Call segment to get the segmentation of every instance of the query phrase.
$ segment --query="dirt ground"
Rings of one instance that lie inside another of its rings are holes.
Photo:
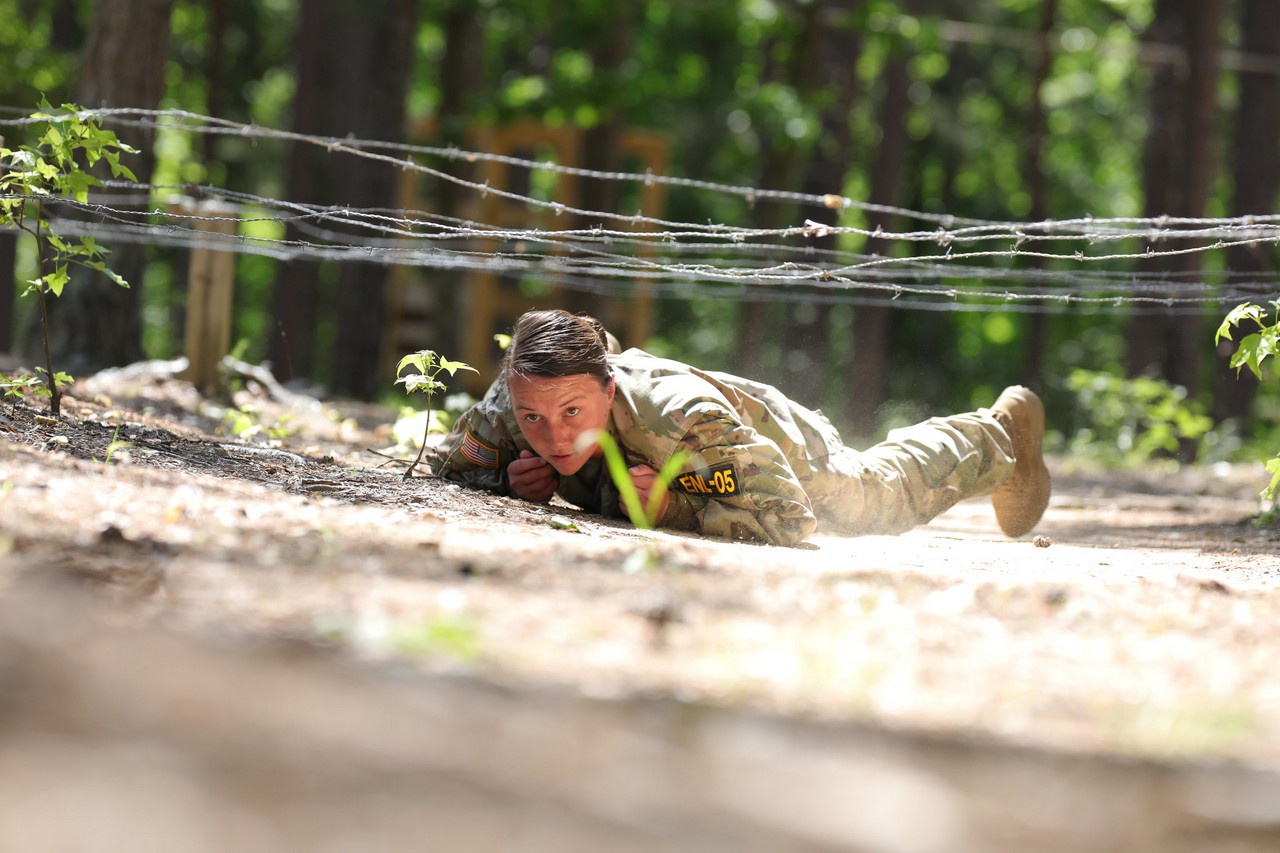
[[[0,409],[0,850],[554,850],[1273,850],[1280,841],[1280,533],[1252,525],[1265,475],[1259,465],[1085,475],[1054,459],[1055,495],[1035,537],[1003,539],[985,501],[970,501],[904,537],[815,538],[802,549],[778,549],[642,530],[568,508],[499,498],[419,476],[403,482],[403,467],[374,452],[389,445],[392,411],[269,394],[253,381],[235,399],[274,440],[255,443],[225,433],[227,405],[203,398],[161,364],[104,373],[76,385],[59,421],[24,405]]]

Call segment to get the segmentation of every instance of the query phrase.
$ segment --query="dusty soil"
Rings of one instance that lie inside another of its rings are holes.
[[[571,508],[505,499],[414,476],[375,451],[388,445],[391,411],[272,396],[252,381],[234,398],[274,440],[257,444],[225,434],[226,408],[155,366],[92,376],[74,389],[57,421],[28,406],[0,406],[0,803],[0,849],[421,849],[423,835],[467,849],[639,849],[1082,850],[1274,849],[1280,834],[1280,533],[1252,525],[1265,472],[1254,466],[1085,475],[1054,459],[1055,496],[1035,538],[1000,537],[986,501],[968,502],[904,537],[819,538],[788,550],[644,531]]]

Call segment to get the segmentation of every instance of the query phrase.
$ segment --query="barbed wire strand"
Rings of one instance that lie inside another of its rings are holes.
[[[977,310],[995,303],[1030,311],[1074,305],[1098,310],[1142,303],[1177,309],[1259,298],[1277,291],[1276,276],[1238,280],[1227,270],[1098,270],[1115,263],[1156,265],[1173,258],[1214,253],[1234,247],[1280,244],[1280,215],[1223,218],[1095,218],[1010,222],[969,219],[858,202],[843,196],[770,190],[647,173],[607,172],[462,149],[307,135],[173,110],[115,109],[86,110],[75,115],[163,131],[237,135],[315,145],[449,181],[474,193],[581,220],[622,223],[632,227],[510,228],[422,211],[311,205],[204,185],[163,186],[113,180],[87,204],[59,200],[76,215],[58,219],[58,233],[92,235],[103,240],[252,253],[281,259],[352,260],[522,275],[539,274],[576,289],[620,292],[643,280],[663,294],[680,297],[896,303],[912,307],[963,307]],[[585,209],[493,187],[415,161],[413,155],[473,163],[485,161],[597,180],[655,183],[735,196],[752,203],[764,200],[874,213],[934,223],[936,228],[901,231],[812,222],[765,230],[713,222],[703,224]],[[885,245],[937,245],[945,251],[906,255],[869,255],[815,244],[813,240],[858,237]],[[196,198],[204,204],[157,207],[155,201],[165,193]],[[218,234],[200,227],[202,223],[235,221],[238,234]],[[294,232],[285,238],[256,233],[266,224]],[[26,125],[44,118],[0,119],[0,125]],[[235,208],[222,214],[208,205],[219,200]],[[1136,242],[1143,247],[1100,250],[1104,246]]]

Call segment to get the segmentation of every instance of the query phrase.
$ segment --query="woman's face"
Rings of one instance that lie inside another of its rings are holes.
[[[600,454],[599,444],[594,442],[583,448],[577,446],[578,437],[590,430],[606,429],[615,389],[611,380],[606,386],[597,378],[586,373],[563,377],[513,376],[508,380],[508,388],[514,412],[521,430],[536,454],[551,464],[560,475],[569,476],[576,474],[589,459]]]

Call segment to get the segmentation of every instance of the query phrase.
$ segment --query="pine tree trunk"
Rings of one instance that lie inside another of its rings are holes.
[[[405,140],[407,96],[413,73],[418,3],[414,0],[391,0],[378,4],[339,3],[346,14],[347,46],[357,48],[348,72],[360,69],[361,73],[341,75],[337,93],[340,125],[373,140],[400,141]],[[392,378],[379,375],[383,334],[387,323],[386,287],[389,269],[383,265],[367,264],[345,264],[337,288],[337,345],[333,355],[331,382],[334,392],[368,400],[389,387]],[[340,197],[358,207],[397,209],[402,171],[387,164],[362,159],[339,171],[337,184]]]
[[[852,148],[851,112],[857,87],[856,67],[861,47],[856,30],[846,25],[833,26],[831,16],[848,12],[849,2],[810,5],[806,14],[806,34],[801,49],[812,57],[811,66],[802,73],[801,79],[807,89],[819,89],[828,93],[831,102],[821,113],[821,130],[810,159],[802,190],[806,194],[842,196]],[[811,406],[818,406],[832,373],[831,336],[831,304],[816,298],[812,304],[792,303],[787,313],[786,349],[795,365],[783,375],[788,393]],[[803,218],[830,224],[838,224],[840,211],[821,207],[804,210]],[[814,237],[808,242],[817,249],[836,249],[835,236]],[[845,382],[840,380],[842,395]]]
[[[1025,172],[1030,201],[1030,221],[1042,221],[1050,216],[1047,183],[1043,160],[1047,126],[1043,95],[1044,86],[1049,76],[1053,60],[1053,34],[1058,12],[1058,0],[1043,0],[1038,38],[1038,50],[1032,74],[1033,81],[1028,113],[1028,127]],[[1048,319],[1042,308],[1044,303],[1038,300],[1032,306],[1035,310],[1030,316],[1024,350],[1026,354],[1022,376],[1016,381],[1036,387],[1043,387]],[[1031,261],[1031,267],[1038,269],[1044,266],[1043,259],[1036,258]]]
[[[740,300],[737,333],[738,350],[737,354],[742,375],[773,384],[780,384],[782,380],[780,361],[783,355],[781,346],[765,345],[766,341],[777,342],[784,313],[778,302],[748,298]],[[798,155],[794,143],[771,134],[761,134],[761,169],[757,185],[764,190],[794,190],[800,176]],[[756,201],[752,213],[752,227],[764,230],[777,230],[793,220],[793,205],[772,200]],[[767,60],[761,74],[761,82],[792,81],[796,73],[794,68],[779,69],[772,60],[774,53],[772,46],[766,46],[764,52]]]
[[[877,430],[877,411],[884,402],[887,394],[891,358],[893,309],[880,305],[860,305],[855,308],[852,366],[848,378],[848,393],[845,415],[855,440],[860,443],[873,438]],[[884,89],[878,109],[878,122],[882,136],[876,152],[871,179],[870,203],[881,206],[897,206],[900,202],[900,183],[909,142],[907,130],[909,74],[909,56],[904,53],[890,58],[882,75]],[[871,231],[880,228],[890,232],[894,226],[893,217],[883,212],[870,214],[868,226]],[[887,255],[891,248],[889,240],[874,238],[867,240],[864,253]]]
[[[1272,70],[1246,70],[1239,74],[1240,95],[1235,118],[1235,133],[1232,158],[1234,191],[1232,213],[1236,216],[1274,213],[1277,192],[1280,188],[1280,79]],[[1259,383],[1247,369],[1239,374],[1228,363],[1235,346],[1224,344],[1218,354],[1215,370],[1213,416],[1217,422],[1233,418],[1243,423],[1250,413]],[[1245,56],[1280,59],[1280,5],[1271,0],[1242,0],[1239,18]],[[1274,272],[1273,254],[1269,245],[1235,246],[1229,253],[1229,267],[1235,274],[1267,281]]]
[[[298,45],[299,84],[294,129],[304,134],[395,141],[405,138],[406,98],[412,71],[418,4],[412,0],[393,0],[378,4],[354,4],[340,0],[310,0],[303,4]],[[287,377],[305,374],[314,363],[315,347],[322,344],[330,355],[329,386],[336,393],[368,400],[389,385],[390,378],[378,376],[386,317],[386,267],[373,263],[346,262],[336,274],[336,295],[332,306],[335,340],[316,341],[316,309],[321,287],[320,264],[295,262],[281,266],[274,295],[276,329],[271,346],[277,374]],[[291,159],[289,198],[302,203],[396,209],[401,170],[393,165],[331,151],[311,144],[298,144]],[[351,230],[353,242],[370,238],[368,230]],[[341,61],[335,61],[335,50],[340,50]]]
[[[50,300],[51,340],[56,369],[78,374],[136,361],[142,357],[141,295],[147,253],[144,246],[129,244],[112,245],[107,264],[131,283],[128,289],[119,287],[98,273],[72,267],[72,278],[61,298]],[[157,108],[164,92],[172,0],[98,0],[82,56],[76,100],[85,107],[114,107]],[[122,157],[141,183],[149,182],[154,161],[152,133],[144,128],[113,126],[120,140],[140,150],[141,154]],[[121,209],[129,205],[103,192],[103,201]]]
[[[1159,0],[1147,41],[1175,48],[1169,60],[1162,63],[1154,77],[1151,102],[1151,123],[1143,162],[1146,216],[1202,217],[1216,170],[1216,121],[1223,0]],[[1208,333],[1205,314],[1139,306],[1132,315],[1129,333],[1129,375],[1153,374],[1184,387],[1194,396],[1199,385],[1199,357]],[[1170,275],[1198,268],[1202,259],[1194,255],[1156,257],[1139,265],[1143,272]],[[1186,244],[1167,242],[1152,247],[1158,251],[1181,248]]]
[[[273,324],[268,342],[268,356],[273,373],[282,381],[311,375],[314,369],[317,290],[317,271],[314,262],[294,259],[285,261],[278,266],[272,297]],[[326,24],[321,0],[307,0],[301,10],[295,48],[297,81],[293,105],[293,131],[304,134],[321,134],[325,126],[322,109],[325,99],[325,66],[326,44],[332,32]],[[287,199],[300,203],[325,203],[320,188],[324,151],[310,144],[294,142],[287,161]],[[292,223],[286,227],[285,239],[289,242],[306,240],[306,236]]]
[[[617,97],[606,87],[605,100],[598,104],[601,113],[599,122],[583,133],[581,166],[586,169],[601,171],[617,171],[621,169],[620,138],[625,128],[625,118]],[[597,43],[592,56],[595,73],[603,78],[616,77],[624,64],[631,60],[633,49],[633,7],[626,3],[610,4],[609,21],[605,35]],[[619,182],[584,179],[577,181],[578,207],[590,211],[616,211],[619,203]],[[603,296],[597,293],[568,290],[563,295],[564,309],[574,312],[585,312],[607,320]],[[590,228],[601,224],[599,218],[579,217],[578,228]],[[638,346],[642,341],[629,342]]]
[[[451,3],[441,22],[444,39],[444,53],[438,70],[440,101],[437,116],[441,145],[465,146],[473,96],[481,84],[483,68],[481,47],[484,36],[482,21],[469,4]],[[461,353],[462,337],[459,328],[460,295],[455,272],[424,267],[415,272],[428,282],[435,319],[431,331],[434,349],[446,354]],[[443,216],[459,216],[461,195],[459,186],[449,181],[435,181],[433,194],[435,209]],[[466,163],[450,163],[450,171],[465,178],[473,177],[466,172]]]
[[[0,353],[10,353],[14,346],[15,312],[15,298],[16,294],[15,279],[16,247],[16,233],[2,233],[0,237]]]

